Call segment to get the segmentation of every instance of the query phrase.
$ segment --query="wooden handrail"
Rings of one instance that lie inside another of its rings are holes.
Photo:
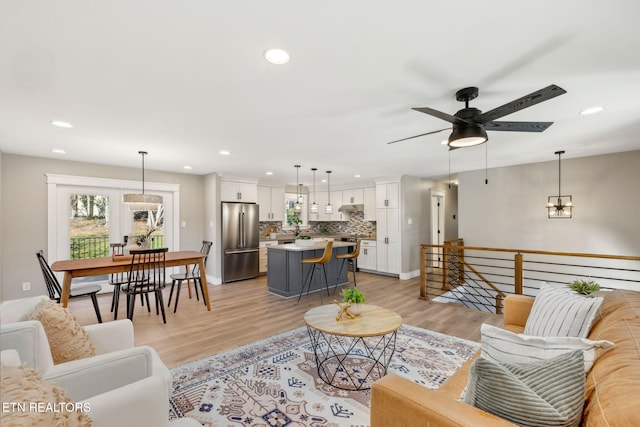
[[[613,255],[607,254],[596,254],[582,253],[562,252],[516,249],[494,248],[483,247],[461,246],[426,244],[421,244],[421,248],[434,247],[449,247],[453,249],[468,250],[490,251],[493,252],[506,252],[528,254],[553,255],[558,256],[565,256],[580,257],[593,258],[614,259],[621,260],[640,261],[640,256]]]

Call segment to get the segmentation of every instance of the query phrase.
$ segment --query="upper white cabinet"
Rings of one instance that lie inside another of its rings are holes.
[[[221,201],[228,202],[235,202],[258,203],[258,197],[257,184],[255,183],[236,181],[222,179],[221,184]]]
[[[353,204],[364,204],[364,189],[359,188],[357,189],[353,189],[343,190],[342,195],[342,202],[344,205]]]
[[[399,190],[400,186],[399,183],[388,183],[384,184],[378,184],[376,187],[376,201],[378,209],[383,208],[399,208],[400,201],[400,197]]]
[[[364,221],[376,221],[376,188],[374,187],[363,188],[364,202]]]
[[[330,216],[329,221],[349,221],[349,213],[340,212],[339,209],[343,204],[343,190],[338,190],[336,191],[331,191],[330,196],[331,204],[333,208],[333,212]]]
[[[284,221],[284,187],[276,187],[258,186],[257,189],[258,193],[257,198],[259,206],[259,221]]]

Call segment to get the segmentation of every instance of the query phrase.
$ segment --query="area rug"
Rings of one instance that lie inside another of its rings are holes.
[[[327,385],[319,378],[314,355],[306,327],[301,327],[240,347],[172,368],[174,390],[171,399],[170,418],[189,416],[209,427],[268,427],[273,426],[308,427],[364,427],[369,425],[369,411],[370,391],[346,391]],[[404,324],[397,333],[395,352],[388,371],[407,378],[430,389],[436,389],[477,351],[479,344]]]

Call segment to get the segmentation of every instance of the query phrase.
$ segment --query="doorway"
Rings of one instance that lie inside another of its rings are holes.
[[[445,204],[445,193],[441,191],[431,190],[430,194],[431,208],[431,244],[436,245],[442,245],[444,241],[445,219],[445,214],[444,210]],[[443,252],[442,248],[432,248],[430,258],[430,266],[433,268],[441,268],[443,260]]]
[[[147,224],[148,212],[141,214],[129,210],[122,204],[122,194],[139,190],[140,182],[99,178],[47,174],[48,194],[48,262],[52,263],[57,260],[109,256],[109,243],[124,242],[124,236],[139,234],[139,223]],[[162,214],[162,230],[156,233],[158,237],[157,243],[172,250],[179,250],[179,184],[146,183],[146,188],[163,197]],[[159,211],[152,212],[155,220]]]

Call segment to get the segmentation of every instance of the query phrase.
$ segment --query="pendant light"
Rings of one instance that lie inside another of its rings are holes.
[[[313,200],[312,204],[310,206],[310,211],[313,215],[318,213],[318,205],[315,201],[315,191],[316,193],[315,186],[315,177],[317,169],[318,168],[311,168],[311,169],[313,173],[313,196],[312,200]]]
[[[162,204],[163,200],[162,196],[150,194],[145,194],[144,177],[144,156],[148,154],[146,151],[139,151],[138,154],[140,154],[142,158],[142,194],[123,194],[123,202],[128,205],[130,211],[136,211],[155,210]]]
[[[296,202],[294,205],[294,212],[298,213],[302,211],[302,196],[299,191],[300,187],[299,182],[299,171],[300,165],[295,165],[296,171]]]
[[[327,175],[328,191],[328,202],[326,206],[325,207],[325,213],[328,214],[333,214],[333,207],[331,204],[330,182],[330,175],[333,171],[326,171]]]
[[[558,196],[549,196],[547,206],[548,214],[548,218],[555,219],[565,219],[572,218],[572,211],[573,207],[571,195],[561,195],[561,155],[565,153],[565,151],[558,151],[553,154],[558,155]]]

